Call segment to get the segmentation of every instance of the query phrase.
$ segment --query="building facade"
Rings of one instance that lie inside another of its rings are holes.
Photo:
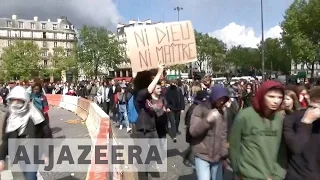
[[[307,65],[302,63],[298,64],[292,62],[291,65],[291,75],[296,75],[300,72],[306,72],[308,78],[311,77],[311,71],[308,67]],[[320,75],[320,65],[319,63],[315,63],[314,68],[314,77],[319,77]]]
[[[57,21],[52,21],[49,19],[46,21],[39,21],[38,17],[34,17],[32,20],[20,19],[15,15],[10,18],[0,18],[0,57],[4,47],[10,46],[15,40],[19,40],[32,41],[36,43],[40,47],[42,51],[42,55],[41,64],[45,67],[49,68],[52,64],[48,57],[50,53],[53,53],[55,48],[60,47],[65,48],[67,55],[70,54],[77,40],[76,35],[75,28],[73,24],[68,21],[67,17],[63,16],[58,18]]]

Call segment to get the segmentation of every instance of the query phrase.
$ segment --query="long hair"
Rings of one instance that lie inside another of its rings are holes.
[[[289,114],[293,112],[301,109],[300,103],[296,94],[297,93],[292,90],[285,90],[285,96],[288,96],[293,99],[293,105],[292,109],[290,109],[284,108],[287,115],[288,114]]]
[[[152,81],[152,72],[150,71],[141,71],[143,72],[138,72],[136,76],[133,81],[134,91],[137,92],[148,87]]]

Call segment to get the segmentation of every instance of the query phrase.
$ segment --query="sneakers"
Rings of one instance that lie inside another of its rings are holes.
[[[151,165],[151,167],[159,172],[161,171],[161,168],[157,165]]]
[[[132,128],[128,127],[127,128],[127,133],[131,132],[132,130]],[[119,130],[122,130],[123,129],[123,125],[119,125]]]

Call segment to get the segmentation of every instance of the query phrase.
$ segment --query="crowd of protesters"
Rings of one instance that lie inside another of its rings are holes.
[[[165,66],[160,65],[157,74],[147,71],[139,72],[133,80],[129,82],[125,80],[120,81],[110,80],[73,83],[43,83],[38,80],[33,80],[27,83],[11,83],[2,86],[0,92],[3,100],[3,104],[9,108],[9,112],[5,117],[4,142],[0,149],[0,169],[4,167],[4,159],[7,154],[6,143],[9,137],[22,137],[26,136],[43,138],[52,136],[49,126],[48,105],[45,94],[59,94],[77,96],[94,101],[111,117],[115,125],[121,129],[125,126],[128,133],[133,133],[135,138],[159,138],[162,144],[167,138],[168,133],[174,142],[177,142],[177,138],[181,133],[179,129],[181,117],[185,117],[186,133],[186,142],[191,145],[184,153],[184,164],[195,168],[198,180],[206,180],[211,179],[222,180],[224,171],[229,165],[233,171],[234,179],[252,180],[257,179],[274,180],[278,179],[297,180],[320,180],[320,122],[316,120],[320,119],[320,87],[313,87],[309,84],[305,85],[291,84],[285,85],[273,80],[261,82],[257,80],[252,81],[240,80],[233,84],[213,82],[209,77],[200,81],[166,80],[161,78]],[[135,120],[130,119],[130,100],[132,100],[137,116]],[[13,120],[18,118],[17,114],[22,113],[28,114],[23,118],[19,116],[19,123],[12,125]],[[37,132],[41,131],[40,135],[29,132],[24,129],[32,129]],[[34,173],[24,175],[34,177]],[[32,125],[40,129],[31,128]],[[147,177],[148,173],[142,174]],[[33,113],[24,113],[28,111]]]

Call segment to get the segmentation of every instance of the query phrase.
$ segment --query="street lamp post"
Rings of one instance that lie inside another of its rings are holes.
[[[178,6],[173,9],[176,11],[177,11],[178,18],[178,22],[180,19],[180,11],[184,10],[182,9],[184,8]]]
[[[173,9],[176,11],[177,11],[178,21],[179,23],[180,19],[180,11],[184,10],[182,9],[184,8],[178,6]],[[180,70],[178,70],[179,72],[179,76],[180,74]]]
[[[261,51],[262,67],[262,81],[266,80],[265,79],[265,53],[264,55],[265,51],[264,36],[264,27],[263,12],[263,0],[260,0],[261,4],[260,2],[261,8],[261,26],[262,34],[261,47]]]

